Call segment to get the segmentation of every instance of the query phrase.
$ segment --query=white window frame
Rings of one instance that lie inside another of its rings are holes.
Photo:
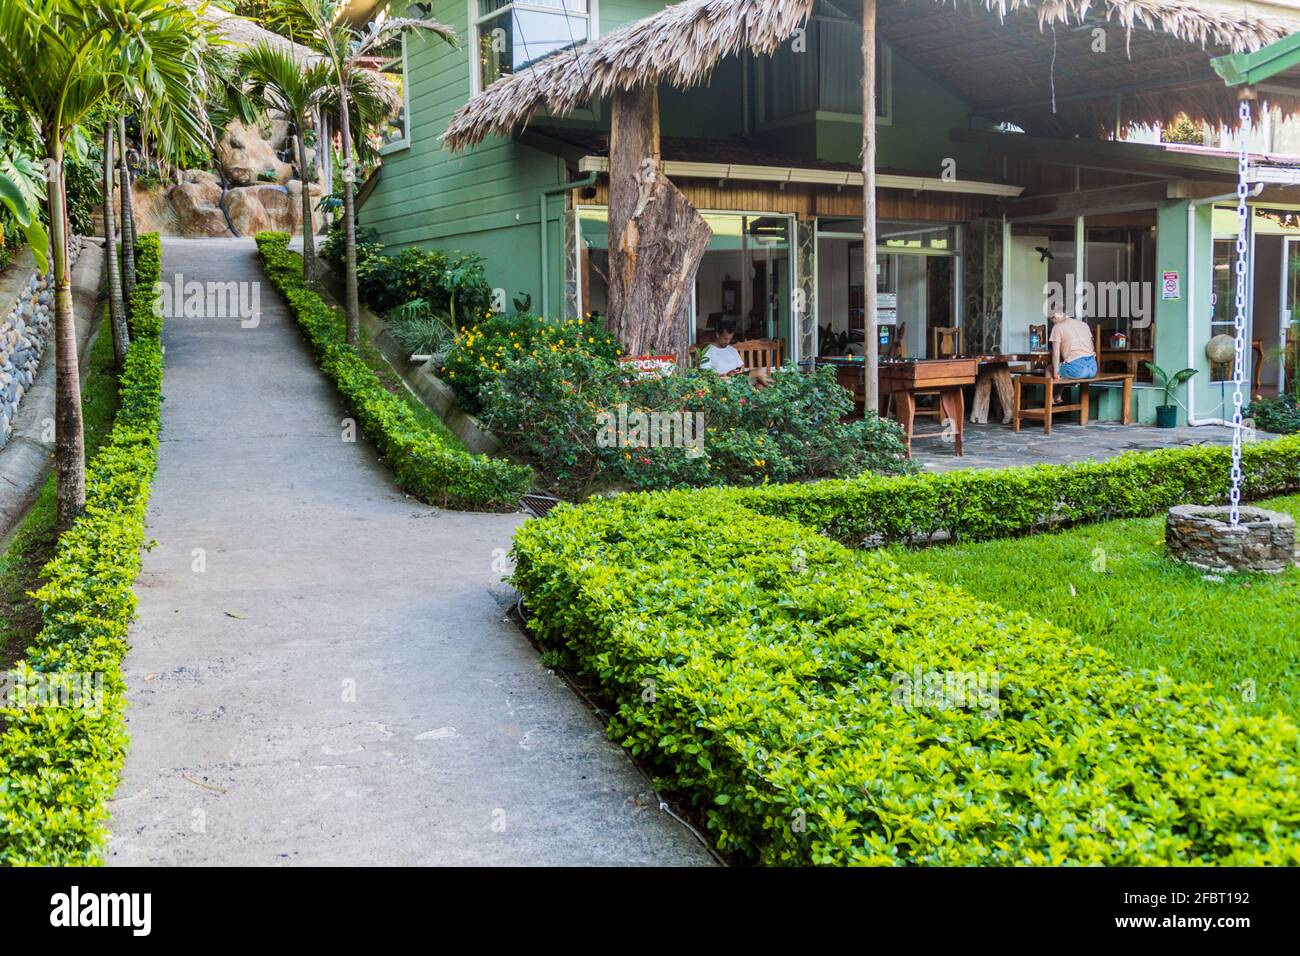
[[[412,115],[410,89],[410,79],[407,40],[407,31],[400,33],[401,50],[400,57],[394,57],[384,61],[379,67],[379,72],[383,72],[385,67],[400,60],[402,68],[402,88],[404,124],[404,136],[400,139],[380,146],[378,152],[382,155],[409,149],[411,145]]]
[[[474,96],[483,91],[480,65],[478,61],[479,37],[479,27],[485,21],[497,18],[508,11],[512,12],[516,8],[558,15],[568,15],[580,19],[582,15],[561,7],[547,6],[515,0],[486,15],[479,15],[479,0],[467,0],[467,22],[469,26],[469,42],[467,46],[469,51],[470,95]],[[586,15],[588,29],[585,43],[589,43],[599,37],[599,0],[587,0],[588,9]]]

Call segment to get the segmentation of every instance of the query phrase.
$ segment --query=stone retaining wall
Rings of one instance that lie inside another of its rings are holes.
[[[35,379],[47,344],[53,335],[54,315],[54,290],[52,268],[44,274],[35,271],[19,290],[18,296],[0,326],[0,448],[7,443],[12,433],[19,405]],[[80,237],[73,237],[69,244],[70,252],[69,273],[80,255],[84,240]]]

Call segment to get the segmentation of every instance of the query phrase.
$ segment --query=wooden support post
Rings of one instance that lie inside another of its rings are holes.
[[[863,62],[863,260],[865,347],[864,353],[865,389],[865,411],[878,412],[879,407],[877,386],[879,338],[876,301],[877,265],[875,120],[876,116],[876,0],[863,0],[862,58]]]
[[[612,100],[608,225],[609,265],[608,284],[609,300],[607,325],[629,355],[674,354],[680,368],[685,367],[692,336],[687,317],[697,270],[712,232],[699,213],[661,171],[657,91],[652,84],[629,90],[615,90]]]

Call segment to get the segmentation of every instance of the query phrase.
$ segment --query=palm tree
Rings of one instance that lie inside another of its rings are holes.
[[[0,83],[9,99],[31,119],[40,134],[46,150],[47,196],[55,287],[56,414],[55,419],[56,516],[59,529],[68,527],[85,505],[83,422],[69,268],[64,161],[70,135],[100,109],[144,91],[175,103],[172,113],[193,124],[195,137],[207,137],[195,81],[202,71],[201,51],[207,40],[207,28],[192,10],[171,0],[6,0],[0,7]]]
[[[134,251],[136,236],[130,171],[127,158],[127,141],[125,115],[120,113],[117,118],[119,154],[119,174],[121,194],[121,225],[123,253],[122,258],[124,293],[128,298],[134,289],[136,278]]]
[[[346,341],[354,346],[359,343],[359,308],[357,288],[354,192],[355,186],[352,129],[354,119],[381,118],[370,111],[384,99],[385,81],[362,65],[363,58],[371,56],[405,31],[427,32],[454,46],[459,44],[453,28],[431,19],[393,18],[371,23],[364,32],[354,29],[343,16],[349,0],[274,0],[270,4],[275,22],[294,39],[318,50],[328,61],[333,80],[335,106],[339,120],[343,156],[342,173],[344,192]]]
[[[105,248],[109,287],[109,312],[116,367],[120,370],[124,368],[129,339],[125,309],[124,295],[116,245],[113,205],[113,181],[114,121],[111,116],[103,122],[102,202],[103,206]],[[124,253],[127,245],[124,237],[123,245]],[[122,200],[123,204],[127,201],[124,193]]]
[[[249,96],[264,108],[281,113],[292,121],[296,130],[295,136],[299,173],[302,183],[303,278],[308,285],[315,284],[315,259],[313,205],[310,192],[305,137],[309,118],[317,101],[330,84],[330,65],[322,59],[312,63],[301,63],[290,51],[262,42],[244,50],[239,59],[239,72],[247,78]]]

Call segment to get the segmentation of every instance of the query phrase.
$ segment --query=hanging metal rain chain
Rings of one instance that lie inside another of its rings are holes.
[[[1230,522],[1233,529],[1240,525],[1240,507],[1242,478],[1243,418],[1243,386],[1245,361],[1247,237],[1248,225],[1248,170],[1247,135],[1251,117],[1250,100],[1243,98],[1239,106],[1240,132],[1240,146],[1238,160],[1237,208],[1238,228],[1236,243],[1234,321],[1235,350],[1234,357],[1233,430],[1230,481]]]

